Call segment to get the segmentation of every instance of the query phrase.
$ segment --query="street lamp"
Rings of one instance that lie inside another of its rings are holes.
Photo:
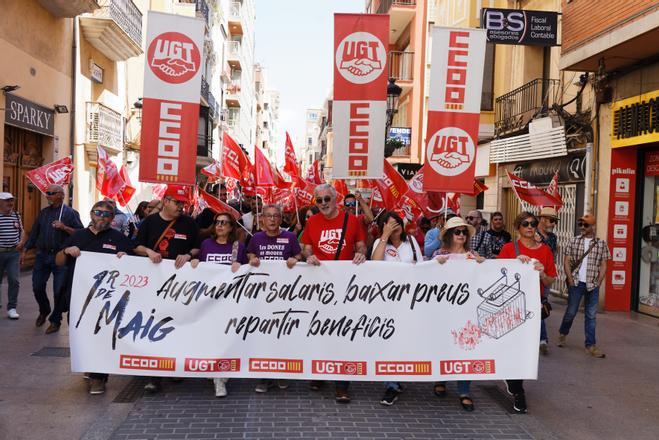
[[[395,78],[389,78],[387,88],[387,106],[386,115],[387,115],[385,131],[385,158],[391,156],[396,148],[392,145],[388,145],[387,140],[389,129],[392,125],[394,116],[398,110],[398,104],[399,98],[402,92],[402,88],[395,84]]]

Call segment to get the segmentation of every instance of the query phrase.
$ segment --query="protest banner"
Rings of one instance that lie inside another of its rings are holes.
[[[405,381],[422,381],[468,379],[535,379],[537,375],[540,316],[539,272],[517,260],[490,260],[479,264],[473,260],[452,260],[440,265],[436,260],[413,264],[370,261],[360,265],[333,260],[314,267],[301,263],[289,270],[282,261],[262,261],[259,268],[244,265],[234,274],[228,266],[202,262],[195,270],[189,264],[176,271],[170,259],[155,265],[145,258],[83,252],[76,263],[71,300],[70,337],[72,370],[135,375],[189,377],[229,377]]]

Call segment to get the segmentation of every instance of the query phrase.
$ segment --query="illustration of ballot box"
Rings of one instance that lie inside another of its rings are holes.
[[[519,326],[532,316],[526,309],[526,304],[525,293],[520,290],[520,274],[515,274],[513,283],[509,282],[506,268],[501,268],[502,276],[489,287],[483,291],[481,288],[476,291],[484,300],[477,308],[478,320],[479,326],[482,332],[493,338],[498,339]]]

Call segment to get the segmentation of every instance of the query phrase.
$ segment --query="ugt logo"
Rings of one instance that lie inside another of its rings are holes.
[[[73,169],[72,165],[67,164],[67,165],[52,166],[47,168],[46,173],[47,179],[51,182],[55,184],[59,184],[60,183],[65,182],[69,175],[72,173]]]
[[[200,53],[195,43],[187,36],[181,33],[175,32],[166,32],[156,37],[150,44],[147,55],[148,65],[156,76],[163,81],[176,84],[185,82],[192,78],[198,72],[200,65]]]
[[[461,174],[469,168],[475,157],[475,148],[474,143],[468,133],[461,129],[456,127],[445,127],[434,133],[427,144],[426,155],[429,159],[428,161],[433,170],[439,174],[446,176],[455,176]]]
[[[384,45],[377,37],[370,33],[366,32],[354,32],[344,38],[338,46],[335,56],[335,61],[337,68],[341,74],[346,80],[356,84],[363,84],[371,82],[376,79],[383,73],[386,62],[386,51]]]

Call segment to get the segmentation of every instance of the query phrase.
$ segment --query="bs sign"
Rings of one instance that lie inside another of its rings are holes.
[[[505,9],[483,8],[481,15],[481,27],[487,30],[487,41],[492,43],[503,44],[553,46],[557,45],[557,19],[558,13],[554,12],[522,10]]]

